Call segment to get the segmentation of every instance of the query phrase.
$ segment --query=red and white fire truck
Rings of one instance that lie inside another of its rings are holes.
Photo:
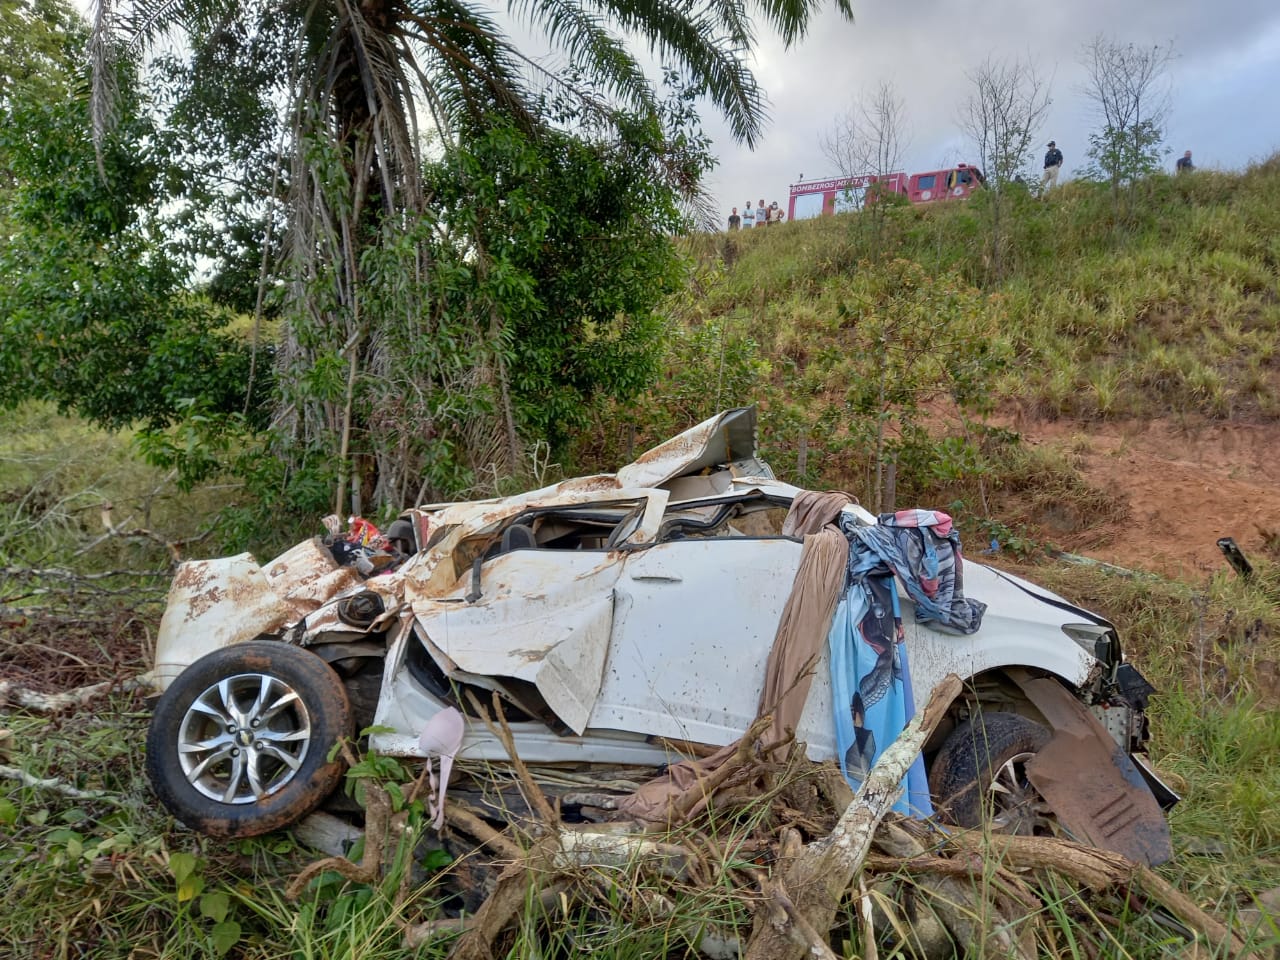
[[[899,172],[882,175],[864,175],[804,181],[790,185],[788,220],[805,219],[859,209],[867,202],[873,202],[876,193],[903,195],[915,205],[967,197],[982,184],[985,179],[980,169],[972,165],[960,163],[953,167],[912,174]]]

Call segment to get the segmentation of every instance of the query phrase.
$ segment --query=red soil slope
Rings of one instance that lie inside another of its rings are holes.
[[[1215,543],[1222,536],[1232,536],[1247,556],[1266,550],[1268,535],[1280,536],[1280,424],[1189,423],[1164,420],[1127,423],[1019,422],[1016,427],[1026,442],[1067,444],[1074,453],[1089,484],[1127,501],[1130,513],[1125,520],[1090,529],[1076,544],[1063,543],[1069,550],[1126,567],[1146,569],[1195,581],[1226,563]]]

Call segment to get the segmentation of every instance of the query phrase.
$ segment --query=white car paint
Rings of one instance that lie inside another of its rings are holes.
[[[300,600],[285,560],[314,554],[296,548],[267,566],[281,575],[270,578],[247,556],[186,566],[176,579],[162,633],[166,681],[210,647],[245,640],[296,621],[290,636],[306,646],[362,638],[337,617],[338,603],[357,592],[373,590],[388,611],[376,625],[390,640],[375,723],[386,729],[371,736],[372,747],[389,754],[422,757],[417,737],[430,718],[446,705],[411,675],[407,660],[427,654],[443,676],[503,695],[516,706],[538,698],[564,725],[559,731],[538,720],[512,723],[520,756],[528,762],[662,763],[670,757],[659,737],[719,746],[734,741],[755,717],[770,649],[803,549],[799,540],[775,536],[662,539],[663,520],[756,496],[785,507],[800,489],[777,480],[754,453],[754,411],[725,413],[651,450],[617,474],[578,478],[507,498],[413,510],[415,527],[436,532],[431,544],[390,574],[353,584],[298,621],[284,612]],[[922,703],[935,683],[951,671],[967,678],[998,667],[1023,666],[1055,675],[1071,686],[1084,688],[1101,663],[1062,631],[1078,617],[1025,591],[1015,579],[966,560],[965,591],[988,605],[980,631],[964,637],[918,621],[905,594],[902,605],[915,698]],[[481,561],[477,584],[471,559],[489,549],[517,519],[580,511],[624,514],[607,542],[584,549],[519,548]],[[797,733],[813,759],[831,757],[835,748],[825,648]],[[506,753],[481,720],[469,716],[461,756],[503,760]],[[312,590],[332,576],[309,561],[293,564]],[[244,583],[253,605],[224,602],[235,585]],[[865,525],[876,521],[867,510],[852,504],[846,512]]]

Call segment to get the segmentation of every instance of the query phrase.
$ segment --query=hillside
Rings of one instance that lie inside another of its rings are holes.
[[[1089,485],[1120,495],[1127,512],[1122,520],[1090,525],[1081,535],[1047,515],[1042,522],[1045,536],[1078,553],[1130,568],[1147,569],[1188,581],[1199,581],[1225,564],[1215,541],[1231,535],[1249,557],[1275,550],[1280,521],[1280,429],[1275,423],[1207,422],[1191,425],[1166,418],[1112,422],[1022,421],[1020,432],[1029,445],[1064,445],[1074,451],[1079,471]]]
[[[1215,540],[1232,535],[1248,554],[1263,550],[1280,516],[1280,273],[1280,156],[1238,174],[1203,172],[1180,178],[1157,176],[1115,196],[1105,186],[1071,182],[1042,202],[1020,191],[995,207],[991,195],[929,208],[897,206],[690,241],[698,265],[687,291],[672,303],[680,326],[669,350],[667,381],[623,415],[639,426],[635,445],[729,403],[760,402],[765,450],[779,472],[815,486],[842,487],[875,504],[877,462],[897,461],[896,504],[954,505],[970,542],[1051,545],[1118,564],[1196,578],[1223,565]],[[601,429],[592,452],[608,463],[626,453]]]

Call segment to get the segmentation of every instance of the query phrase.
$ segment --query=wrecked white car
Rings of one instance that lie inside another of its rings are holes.
[[[519,755],[560,799],[561,809],[591,817],[629,808],[601,799],[623,769],[650,770],[735,742],[766,709],[769,683],[797,699],[790,728],[813,760],[836,759],[853,782],[891,739],[866,719],[900,691],[908,712],[949,672],[965,679],[965,689],[923,751],[928,793],[911,810],[958,823],[1026,833],[1053,829],[1151,864],[1169,859],[1169,834],[1161,808],[1176,800],[1145,764],[1147,682],[1127,663],[1112,625],[1045,590],[967,559],[954,570],[955,598],[970,621],[949,624],[932,591],[949,572],[929,544],[947,548],[935,530],[923,535],[924,553],[879,567],[878,592],[869,589],[847,633],[868,659],[848,679],[836,631],[786,676],[769,676],[808,563],[793,509],[811,495],[778,480],[755,455],[755,412],[748,408],[722,414],[653,449],[615,474],[575,479],[516,497],[410,509],[386,531],[401,561],[388,571],[353,563],[316,537],[262,567],[246,555],[184,564],[175,579],[157,642],[156,684],[163,690],[148,735],[147,771],[158,796],[179,820],[213,836],[248,836],[289,825],[311,812],[340,781],[343,768],[329,758],[334,742],[375,724],[368,744],[382,753],[411,758],[456,753],[459,764],[508,761],[507,752],[479,714],[498,696]],[[946,515],[877,518],[845,498],[818,522],[847,536],[836,581],[844,604],[856,575],[854,546],[891,526],[929,525]],[[460,749],[434,742],[459,714]],[[889,626],[886,634],[867,628],[875,617]],[[905,572],[908,559],[923,565],[918,577]]]

